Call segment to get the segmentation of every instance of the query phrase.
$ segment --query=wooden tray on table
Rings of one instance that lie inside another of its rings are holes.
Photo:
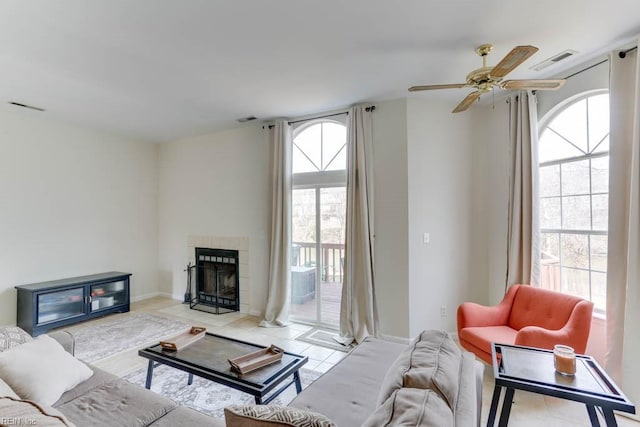
[[[231,370],[240,373],[242,375],[260,368],[267,365],[280,361],[284,353],[285,350],[272,344],[270,347],[228,360],[231,366]]]
[[[165,350],[173,351],[177,351],[187,346],[205,336],[206,328],[204,327],[193,326],[190,330],[181,334],[164,341],[160,341],[161,347]]]

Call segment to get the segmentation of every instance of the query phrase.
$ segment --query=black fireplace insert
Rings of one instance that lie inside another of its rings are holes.
[[[217,314],[239,311],[239,262],[237,250],[202,248],[195,248],[195,265],[188,265],[188,291],[184,298],[189,300],[190,308]]]

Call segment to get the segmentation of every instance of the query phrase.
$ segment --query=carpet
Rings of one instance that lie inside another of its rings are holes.
[[[120,316],[116,319],[99,324],[76,328],[69,331],[75,336],[75,356],[85,362],[92,363],[132,349],[138,349],[157,344],[161,339],[170,337],[189,329],[191,325],[184,322],[145,313],[140,313],[129,316]]]
[[[256,404],[253,396],[226,386],[195,376],[191,386],[187,385],[188,374],[165,365],[154,368],[151,390],[173,400],[177,403],[218,418],[224,418],[224,408],[230,405]],[[291,385],[270,403],[285,406],[296,396],[295,386]],[[146,379],[147,368],[145,367],[131,373],[122,378],[132,383],[144,387]],[[303,389],[317,379],[322,373],[303,368],[299,370]]]
[[[339,337],[339,333],[334,331],[315,328],[306,332],[295,338],[297,340],[332,349],[345,352],[348,352],[355,346],[351,345],[344,345],[333,339]]]

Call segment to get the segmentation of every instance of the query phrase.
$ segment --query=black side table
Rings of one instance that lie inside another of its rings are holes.
[[[583,355],[576,355],[576,374],[572,376],[561,375],[554,371],[553,352],[549,350],[511,345],[492,343],[492,354],[495,382],[494,390],[487,425],[489,427],[494,427],[501,391],[506,389],[499,420],[499,427],[507,426],[515,390],[522,390],[584,403],[592,426],[600,426],[595,407],[600,407],[608,427],[617,426],[613,410],[635,414],[635,407],[612,380],[592,357]]]

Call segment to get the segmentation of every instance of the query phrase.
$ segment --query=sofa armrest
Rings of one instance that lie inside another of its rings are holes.
[[[458,307],[457,316],[457,331],[459,336],[461,330],[467,327],[479,327],[507,325],[513,302],[516,293],[520,285],[512,285],[508,290],[503,299],[497,306],[484,306],[476,303],[468,302],[463,303]]]
[[[56,331],[46,334],[48,335],[62,345],[65,350],[72,355],[76,354],[75,353],[75,338],[70,332],[66,331]]]
[[[481,417],[480,415],[482,410],[483,388],[484,372],[485,364],[477,360],[476,359],[475,366],[476,383],[477,415],[477,427],[481,427]]]
[[[475,303],[469,302],[465,302],[458,307],[457,316],[458,331],[467,327],[478,327],[504,325],[506,324],[505,307],[501,305],[495,306],[485,306]]]
[[[552,349],[557,344],[562,344],[570,346],[579,354],[584,354],[589,335],[593,308],[593,303],[589,301],[583,300],[576,304],[565,326],[557,330],[550,330],[535,326],[527,326],[523,328],[517,333],[515,341],[516,345],[528,346],[541,348]]]

